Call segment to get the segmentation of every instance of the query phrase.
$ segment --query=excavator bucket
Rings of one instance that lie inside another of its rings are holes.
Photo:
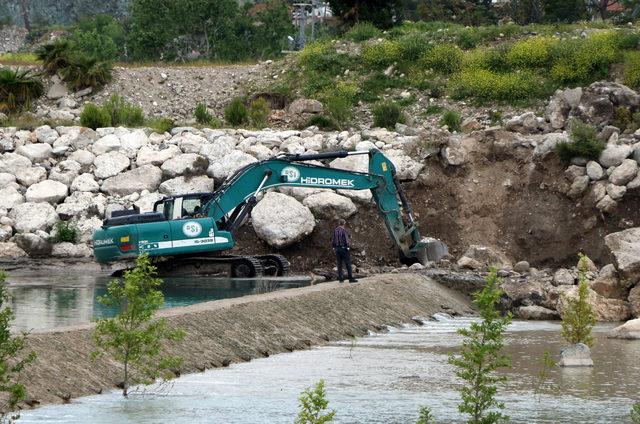
[[[425,266],[426,262],[437,262],[449,254],[447,245],[440,240],[433,238],[425,237],[413,247],[411,249],[409,253],[411,258]]]

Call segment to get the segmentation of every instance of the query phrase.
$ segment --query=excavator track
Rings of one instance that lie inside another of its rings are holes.
[[[264,270],[262,261],[258,257],[248,256],[222,255],[224,256],[197,256],[165,258],[165,260],[158,261],[154,263],[161,277],[182,276],[208,276],[225,274],[233,278],[258,278],[264,276]],[[127,271],[134,268],[125,268],[111,274],[116,277],[121,277]],[[286,264],[286,268],[288,271],[288,261],[282,257],[281,258]],[[265,255],[267,257],[278,256],[280,255]]]
[[[290,263],[284,256],[276,254],[270,254],[268,255],[255,256],[255,258],[259,260],[263,268],[263,272],[265,276],[287,276],[290,268]]]

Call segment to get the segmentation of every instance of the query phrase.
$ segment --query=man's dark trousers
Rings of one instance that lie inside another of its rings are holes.
[[[338,278],[341,283],[344,279],[342,266],[344,264],[347,270],[349,280],[353,280],[351,259],[350,256],[350,251],[345,247],[336,247],[335,249],[337,261]]]

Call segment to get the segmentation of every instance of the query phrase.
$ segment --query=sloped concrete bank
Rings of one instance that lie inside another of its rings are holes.
[[[184,340],[168,349],[169,353],[180,355],[185,360],[179,373],[197,372],[280,353],[303,349],[330,341],[366,335],[369,330],[382,331],[385,326],[411,322],[413,317],[430,315],[437,312],[471,314],[470,304],[464,296],[445,287],[424,276],[413,274],[372,276],[355,285],[331,283],[233,299],[228,299],[166,310],[161,313],[174,326],[185,330],[187,334]],[[121,374],[120,365],[106,358],[92,362],[89,354],[95,349],[91,337],[92,325],[30,334],[28,346],[38,353],[38,358],[25,374],[30,405],[64,402],[77,397],[96,394],[115,388]]]

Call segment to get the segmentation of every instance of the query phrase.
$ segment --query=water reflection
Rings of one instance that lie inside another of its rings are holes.
[[[56,274],[27,273],[8,276],[9,290],[12,296],[12,308],[15,313],[14,329],[32,331],[87,323],[96,318],[113,316],[116,311],[103,305],[96,298],[106,294],[106,286],[112,278],[108,275]],[[189,305],[207,301],[237,297],[308,285],[308,281],[303,277],[253,280],[245,279],[234,279],[215,277],[172,277],[166,279],[161,288],[165,296],[165,308]]]

